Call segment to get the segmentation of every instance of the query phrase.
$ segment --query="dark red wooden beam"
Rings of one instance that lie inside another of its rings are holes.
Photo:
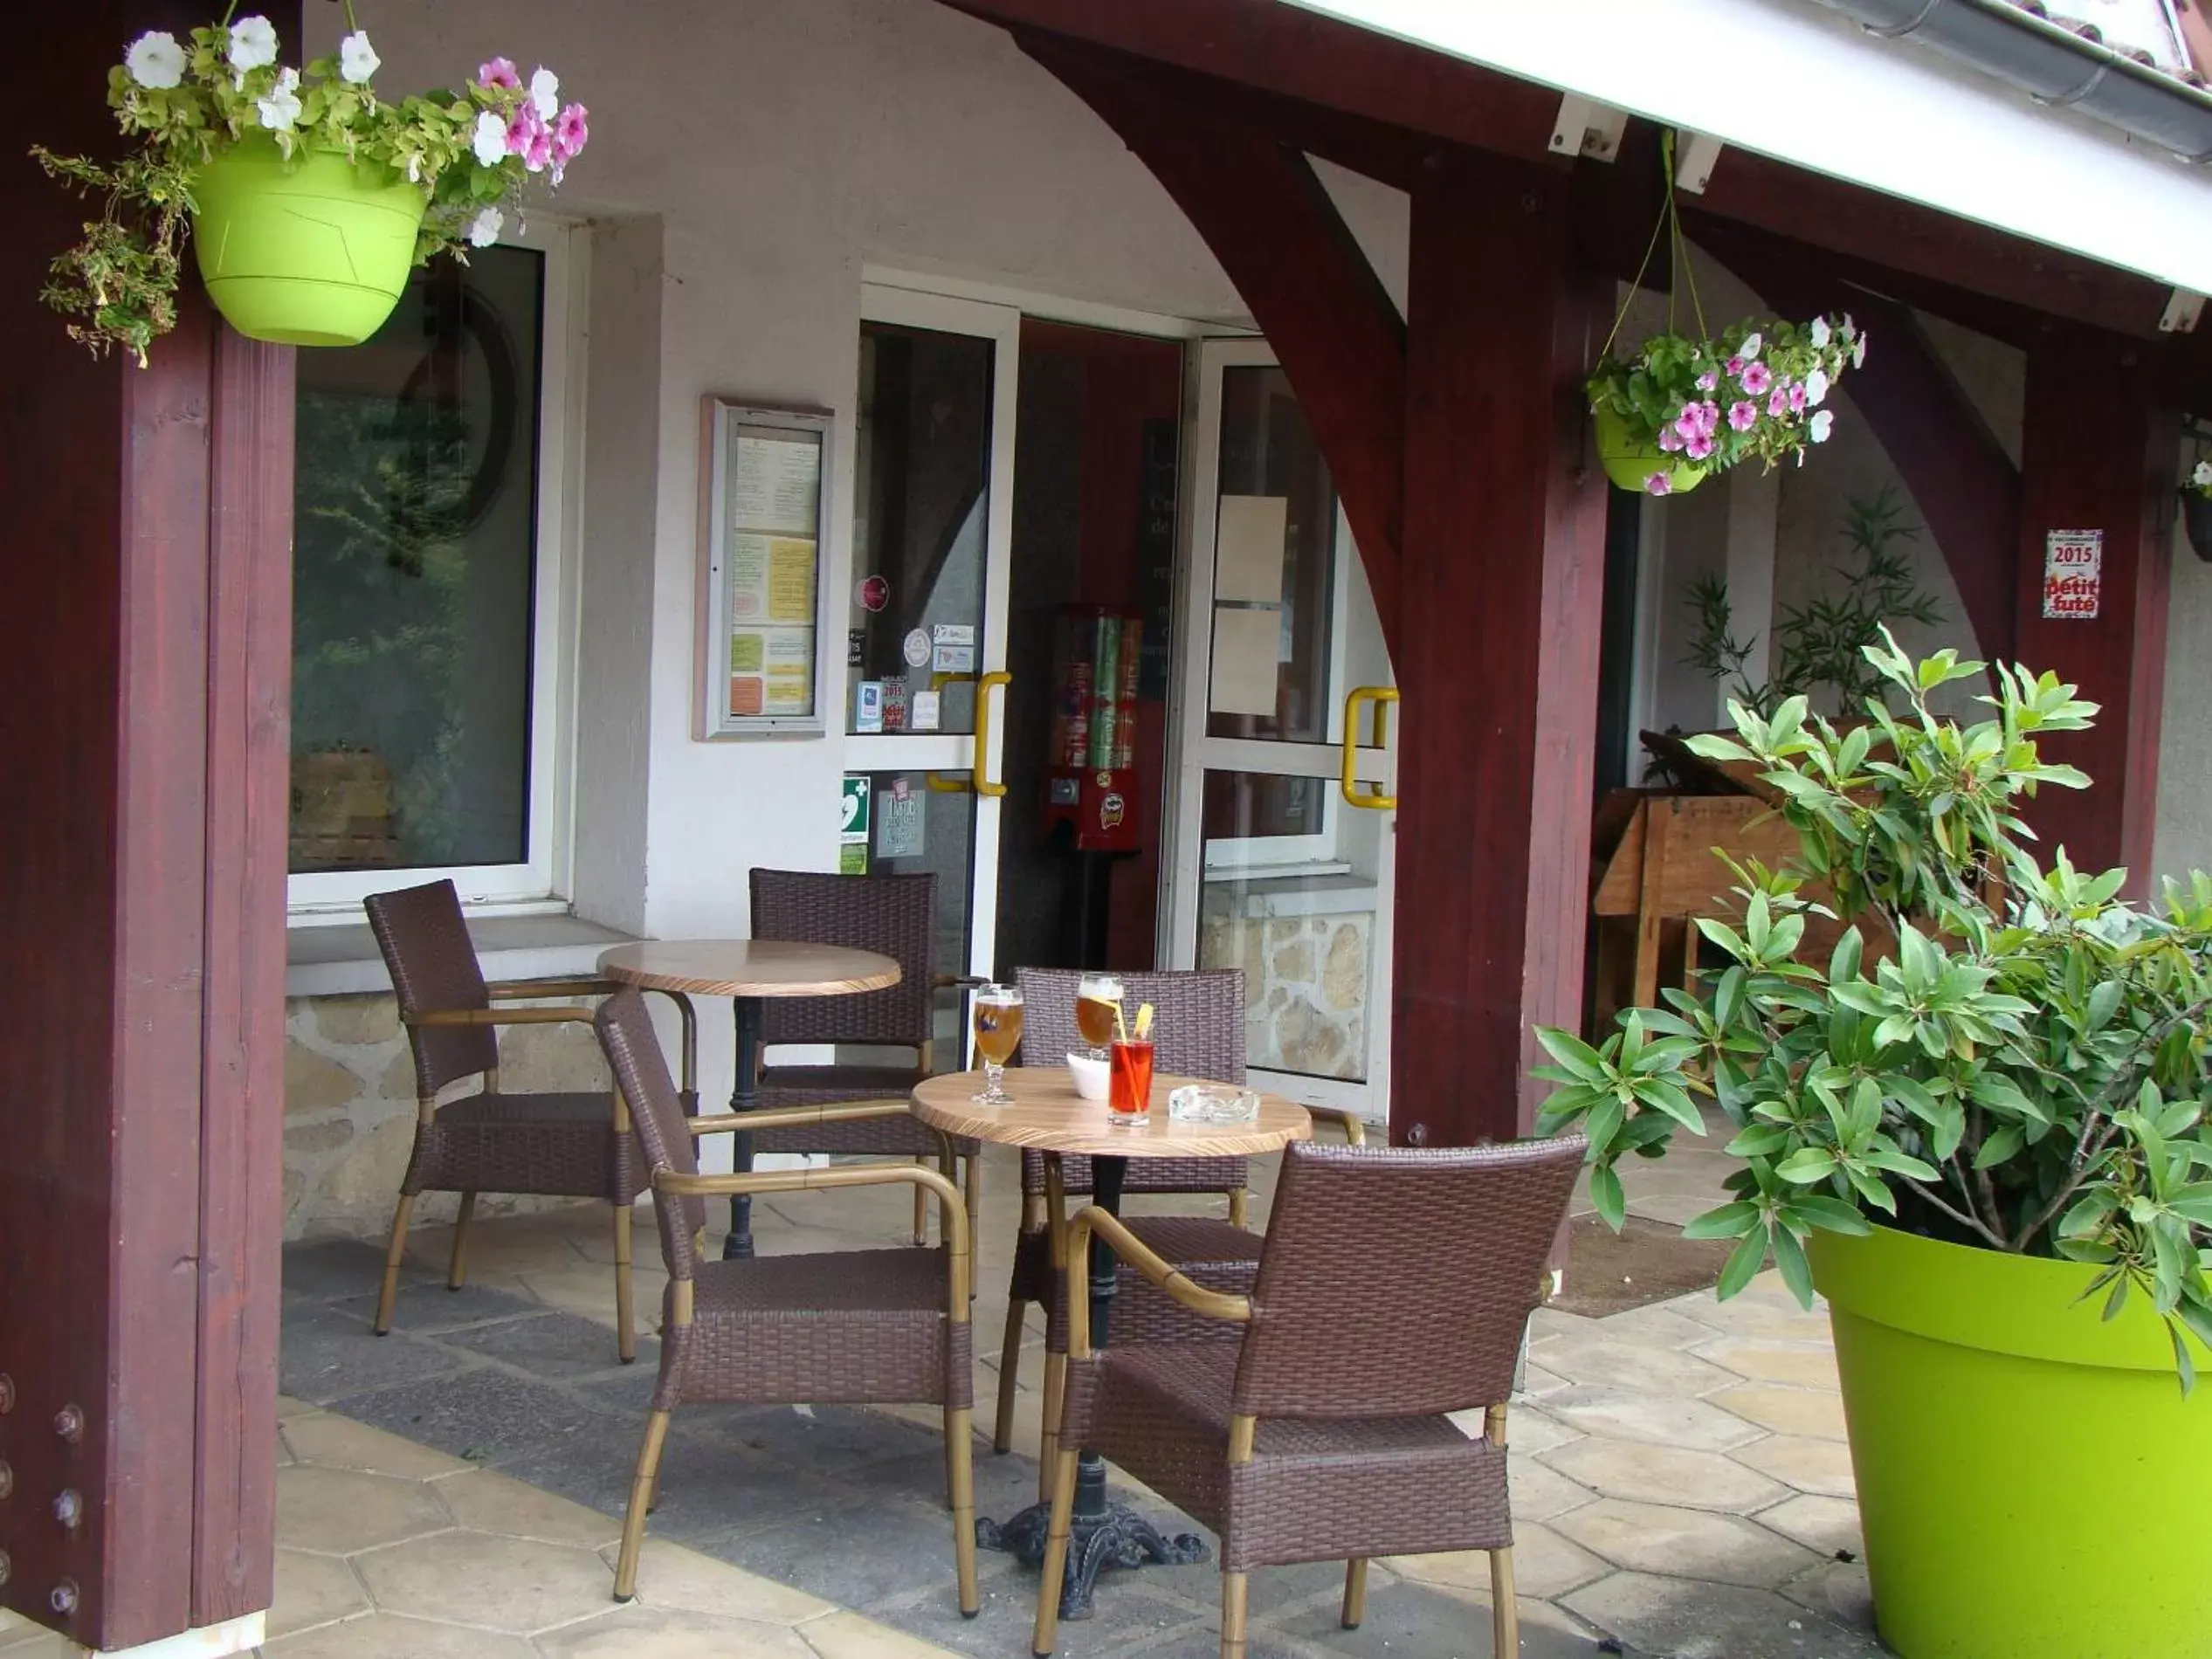
[[[1985,659],[2012,660],[2015,651],[2020,498],[2020,472],[1905,306],[1839,281],[1820,258],[1786,240],[1702,215],[1694,224],[1700,244],[1755,291],[1780,315],[1798,320],[1835,311],[1849,311],[1868,327],[1869,358],[1843,384],[1897,468],[1954,578],[1975,650]]]
[[[976,17],[1056,34],[1425,136],[1530,160],[1546,155],[1561,97],[1557,92],[1437,52],[1271,0],[947,0]],[[2148,279],[1744,150],[1726,151],[1699,203],[1706,211],[1795,237],[1809,245],[2050,315],[2153,340],[2167,293]]]
[[[1581,1014],[1607,491],[1591,460],[1583,381],[1612,314],[1613,281],[1581,258],[1571,179],[1550,169],[1462,150],[1440,156],[1413,193],[1409,282],[1405,538],[1394,664],[1401,691],[1392,1052],[1392,1138],[1406,1143],[1457,1146],[1528,1132],[1541,1091],[1527,1079],[1536,1024],[1575,1025]]]
[[[1063,41],[1023,34],[1023,48],[1086,102],[1150,169],[1208,244],[1277,352],[1325,454],[1393,647],[1400,556],[1406,350],[1402,326],[1394,305],[1302,155],[1260,132],[1216,117],[1118,64]]]
[[[2152,879],[2180,412],[2160,396],[2158,362],[2140,343],[2081,330],[2056,330],[2029,355],[2023,451],[2023,498],[2018,583],[2017,655],[2030,669],[2052,671],[2103,706],[2093,731],[2046,739],[2045,754],[2089,772],[2093,786],[2086,791],[2048,789],[2027,810],[2047,864],[2061,844],[2078,868],[2128,867],[2131,894],[2147,897]],[[2046,619],[2042,613],[2046,536],[2052,530],[2100,530],[2104,534],[2102,592],[2095,620]]]

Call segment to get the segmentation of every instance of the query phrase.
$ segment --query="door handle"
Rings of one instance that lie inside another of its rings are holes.
[[[981,675],[976,691],[975,788],[978,795],[995,798],[1007,795],[1007,788],[1003,781],[989,780],[987,776],[990,736],[989,706],[991,689],[1010,685],[1012,675],[1002,671],[993,671]]]
[[[1372,747],[1386,748],[1388,740],[1388,707],[1401,699],[1397,689],[1385,686],[1362,686],[1353,689],[1347,697],[1344,711],[1340,786],[1344,801],[1356,808],[1378,810],[1393,810],[1398,803],[1395,795],[1364,792],[1356,781],[1357,725],[1361,706],[1372,703]]]

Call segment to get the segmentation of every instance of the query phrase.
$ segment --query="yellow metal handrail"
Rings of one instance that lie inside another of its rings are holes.
[[[1395,795],[1362,792],[1356,781],[1356,760],[1358,715],[1361,704],[1373,703],[1372,747],[1380,749],[1388,746],[1388,706],[1401,700],[1397,689],[1387,686],[1360,686],[1347,693],[1344,711],[1340,786],[1345,802],[1356,808],[1377,810],[1392,810],[1398,805]]]
[[[980,795],[993,798],[1004,796],[1008,790],[1003,781],[989,779],[990,728],[989,717],[989,698],[993,686],[1010,686],[1011,674],[1002,671],[993,671],[982,675],[977,683],[975,719],[975,755],[974,774],[975,792]]]

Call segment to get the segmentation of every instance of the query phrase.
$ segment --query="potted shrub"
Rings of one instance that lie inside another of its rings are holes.
[[[2189,480],[2181,488],[2185,531],[2193,549],[2201,559],[2212,562],[2212,460],[2200,459],[2195,464]]]
[[[556,184],[589,136],[584,107],[558,102],[559,79],[541,67],[526,83],[508,59],[491,60],[462,89],[382,102],[371,83],[380,61],[347,3],[347,32],[337,53],[297,68],[280,65],[275,29],[261,16],[232,21],[236,1],[217,26],[194,30],[183,43],[164,31],[141,35],[110,74],[108,100],[135,150],[114,163],[33,150],[46,171],[101,203],[80,243],[54,261],[43,299],[72,320],[69,333],[98,354],[121,344],[144,363],[152,341],[175,326],[175,293],[188,238],[214,304],[241,334],[284,344],[350,345],[369,338],[390,313],[413,266],[443,251],[493,242],[533,176]]]
[[[1947,651],[1912,664],[1886,636],[1866,654],[1901,706],[1868,699],[1868,723],[1842,731],[1792,696],[1768,717],[1734,703],[1735,735],[1691,740],[1707,758],[1756,765],[1796,835],[1802,856],[1782,870],[1741,867],[1740,925],[1699,924],[1729,962],[1697,995],[1669,990],[1666,1008],[1629,1011],[1600,1046],[1547,1029],[1545,1132],[1576,1125],[1588,1135],[1595,1205],[1617,1227],[1623,1209],[1617,1160],[1663,1155],[1677,1131],[1705,1132],[1694,1098],[1710,1093],[1733,1127],[1733,1201],[1690,1223],[1691,1236],[1737,1240],[1718,1289],[1734,1295],[1771,1259],[1801,1301],[1829,1298],[1879,1628],[1905,1659],[2058,1659],[2201,1651],[2212,1627],[2212,1585],[2197,1545],[2212,1488],[2212,1391],[2191,1388],[2212,1335],[2212,1134],[2204,1123],[2212,988],[2212,881],[2199,874],[2153,911],[2119,901],[2123,873],[2077,871],[2059,850],[2048,869],[2027,850],[2018,810],[2036,789],[2088,781],[2037,753],[2043,733],[2085,729],[2096,710],[2050,675],[1998,667],[1989,719],[1963,726],[1929,713],[1928,693],[1983,671]],[[1882,960],[1848,927],[1823,967],[1795,961],[1816,879],[1845,921],[1881,921],[1896,942]]]

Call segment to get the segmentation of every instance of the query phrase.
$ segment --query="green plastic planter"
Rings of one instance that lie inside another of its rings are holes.
[[[1667,475],[1669,493],[1683,493],[1695,488],[1708,475],[1708,467],[1674,458],[1649,444],[1639,443],[1631,438],[1623,418],[1609,406],[1600,406],[1592,411],[1600,461],[1610,482],[1618,488],[1638,493],[1650,493],[1647,482],[1655,472]]]
[[[422,189],[385,166],[350,162],[340,152],[316,148],[287,170],[272,139],[255,136],[225,151],[203,169],[195,182],[194,239],[200,272],[217,308],[236,330],[253,339],[300,346],[350,346],[368,340],[390,314],[409,278],[427,201]]]
[[[2136,1659],[2212,1653],[2212,1578],[2203,1543],[2212,1509],[2212,1355],[2197,1360],[2205,1383],[2184,1399],[2164,1325],[2139,1293],[2113,1323],[2101,1320],[2101,1298],[2078,1300],[2094,1271],[2086,1266],[1960,1247],[1880,1228],[1863,1240],[1816,1233],[1809,1249],[1816,1286],[1829,1299],[1878,1622],[1884,1640],[1905,1659]]]

